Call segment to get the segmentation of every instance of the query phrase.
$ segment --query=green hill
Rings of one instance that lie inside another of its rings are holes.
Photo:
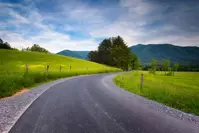
[[[68,50],[64,50],[57,53],[58,54],[68,56],[76,58],[85,59],[87,59],[87,54],[88,56],[89,51],[74,51]]]
[[[75,75],[95,73],[101,73],[115,71],[120,71],[119,69],[107,66],[84,60],[74,58],[55,54],[40,53],[34,52],[24,52],[13,50],[6,50],[0,49],[0,98],[2,97],[9,96],[13,94],[19,90],[23,88],[26,88],[38,83],[45,82],[49,80],[53,80],[58,78],[67,77]],[[49,69],[47,73],[46,69],[46,66],[49,65]],[[28,72],[26,72],[26,63],[28,67]],[[60,65],[61,67],[61,73],[60,70]]]
[[[149,44],[147,45],[140,44],[130,47],[132,52],[136,54],[139,58],[142,64],[149,64],[153,58],[155,58],[160,61],[164,60],[162,59],[170,58],[171,63],[173,63],[177,62],[184,65],[199,65],[199,47],[191,46],[182,47],[169,44]]]

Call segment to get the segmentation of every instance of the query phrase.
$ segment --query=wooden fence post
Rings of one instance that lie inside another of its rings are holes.
[[[60,64],[60,73],[62,70],[62,66]]]
[[[50,71],[49,70],[49,65],[47,65],[46,68],[46,72]]]
[[[70,68],[70,72],[72,68],[72,67],[71,65]]]
[[[28,64],[25,65],[26,69],[26,73],[28,73]]]
[[[144,76],[142,72],[140,80],[140,89],[142,89],[144,80]]]

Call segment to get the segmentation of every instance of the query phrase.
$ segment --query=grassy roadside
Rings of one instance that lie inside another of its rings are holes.
[[[178,72],[173,76],[162,76],[160,72],[155,75],[152,75],[147,72],[139,71],[141,72],[131,72],[119,75],[114,78],[114,81],[117,85],[126,90],[134,93],[148,98],[159,102],[172,107],[186,112],[193,113],[197,115],[199,115],[199,90],[198,85],[199,87],[199,83],[198,76],[199,78],[199,73],[189,72]],[[144,88],[140,89],[140,76],[142,72],[144,74],[144,78],[143,87]]]
[[[24,88],[28,88],[38,84],[43,83],[57,79],[61,78],[74,76],[76,75],[91,74],[104,73],[120,71],[122,70],[115,68],[84,60],[63,56],[53,54],[49,54],[32,52],[25,52],[10,50],[0,50],[0,98],[7,97],[12,95]],[[46,66],[49,65],[49,69],[47,73],[46,69]],[[28,72],[26,72],[26,63],[28,66]],[[60,65],[61,67],[61,72],[60,69]]]

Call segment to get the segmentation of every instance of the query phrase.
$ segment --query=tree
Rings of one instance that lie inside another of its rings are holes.
[[[98,60],[98,52],[96,51],[93,51],[89,52],[88,56],[88,60],[95,62],[98,62],[99,58]]]
[[[149,71],[150,73],[155,74],[156,73],[157,65],[157,60],[156,59],[152,59],[151,63],[151,67]]]
[[[112,57],[111,57],[112,43],[110,37],[109,39],[104,39],[100,44],[98,48],[98,53],[99,57],[98,55],[99,61],[99,63],[103,64],[112,65]]]
[[[112,40],[112,49],[111,54],[113,59],[114,65],[115,66],[124,70],[128,70],[128,67],[130,63],[131,53],[130,49],[128,47],[125,43],[123,39],[119,36],[115,37],[113,37]]]
[[[173,66],[173,76],[175,71],[176,72],[179,68],[180,64],[179,66],[179,63],[175,63]]]
[[[140,67],[140,63],[138,57],[133,53],[131,53],[130,62],[130,66],[132,70],[138,69]]]
[[[39,52],[49,53],[49,51],[44,48],[40,47],[38,44],[34,44],[32,47],[28,47],[24,49],[22,49],[22,51],[26,51]]]
[[[7,42],[3,42],[3,41],[0,37],[0,49],[11,49],[11,47],[9,43]]]
[[[0,37],[0,44],[4,43],[3,42],[3,41]]]
[[[113,37],[108,39],[105,39],[99,44],[98,49],[97,51],[91,51],[88,55],[89,60],[104,64],[120,68],[124,70],[128,70],[129,65],[132,64],[132,61],[135,60],[137,61],[137,59],[132,56],[131,53],[130,49],[128,47],[125,43],[122,37],[118,36],[117,37]],[[138,63],[136,62],[135,62],[133,63]]]
[[[157,69],[155,69],[161,72],[161,76],[162,75],[163,67],[163,65],[161,61],[158,61],[157,65]]]
[[[169,58],[165,60],[163,60],[163,69],[165,72],[165,76],[167,71],[168,71],[170,64],[170,59]]]

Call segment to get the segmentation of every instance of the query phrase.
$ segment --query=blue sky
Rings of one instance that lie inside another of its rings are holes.
[[[199,0],[0,0],[0,37],[5,41],[9,42],[12,46],[20,49],[34,44],[38,44],[46,48],[50,51],[55,53],[63,49],[80,50],[92,50],[96,49],[99,43],[103,38],[116,36],[119,35],[123,37],[128,46],[140,43],[144,44],[157,43],[169,43],[182,46],[199,46]]]

